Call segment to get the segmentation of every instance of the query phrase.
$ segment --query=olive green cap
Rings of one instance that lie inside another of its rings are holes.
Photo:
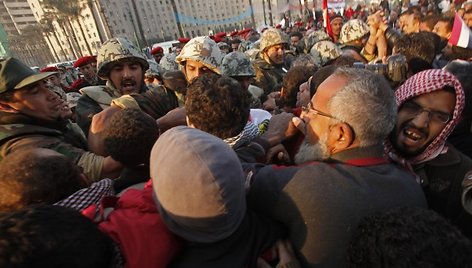
[[[8,57],[9,58],[0,59],[0,94],[5,92],[14,90],[19,89],[42,80],[58,72],[48,72],[38,73],[34,71],[29,67],[16,58]]]

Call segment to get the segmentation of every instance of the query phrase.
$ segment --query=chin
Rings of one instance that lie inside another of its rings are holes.
[[[330,157],[330,155],[327,148],[326,143],[321,140],[317,143],[316,144],[312,144],[308,143],[305,139],[301,145],[297,153],[294,158],[296,158],[294,160],[295,164],[299,165],[305,163],[324,160]]]

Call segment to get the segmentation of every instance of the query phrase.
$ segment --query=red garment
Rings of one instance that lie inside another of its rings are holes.
[[[353,17],[354,13],[354,10],[351,8],[349,8],[345,10],[344,13],[344,17],[348,20],[349,20]]]
[[[160,267],[167,267],[177,254],[181,247],[181,240],[168,230],[160,216],[152,196],[152,187],[149,182],[143,190],[129,189],[119,198],[114,207],[114,211],[110,213],[106,220],[98,224],[99,228],[110,236],[119,246],[125,260],[125,268]]]

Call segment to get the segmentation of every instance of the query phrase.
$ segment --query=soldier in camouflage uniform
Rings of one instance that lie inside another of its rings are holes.
[[[206,73],[212,73],[221,74],[220,66],[223,56],[216,42],[207,36],[200,36],[192,39],[183,47],[180,53],[176,58],[176,62],[180,64],[182,72],[185,76],[186,81],[189,83],[196,77]],[[171,110],[184,104],[179,101],[178,94],[169,88],[162,87],[159,91],[152,90],[141,94],[132,94],[128,96],[124,96],[114,100],[113,104],[121,108],[135,108],[140,109],[156,119],[161,117]]]
[[[13,58],[0,59],[0,161],[8,154],[14,151],[32,148],[45,148],[54,150],[66,156],[83,169],[83,173],[87,175],[87,183],[90,184],[102,177],[114,177],[121,169],[121,165],[109,157],[105,158],[87,151],[87,144],[84,134],[76,125],[61,117],[63,113],[63,102],[56,94],[48,89],[44,80],[54,74],[54,72],[35,73],[27,66],[18,60]]]
[[[260,59],[256,60],[253,65],[255,70],[256,75],[254,84],[264,90],[264,95],[280,90],[280,86],[286,73],[288,68],[285,65],[285,51],[288,46],[288,37],[283,33],[276,29],[267,29],[262,35],[260,43],[260,53],[259,55]],[[261,100],[265,102],[265,99]]]
[[[361,53],[368,39],[370,31],[369,26],[364,22],[358,19],[354,19],[349,21],[344,24],[341,30],[340,39],[340,43],[342,44],[341,48],[344,52],[348,53],[355,58],[360,61],[367,62],[365,58],[363,57]]]
[[[223,56],[216,42],[207,36],[200,36],[192,39],[183,47],[181,52],[176,58],[176,62],[182,66],[182,70],[186,77],[189,83],[194,78],[204,73],[215,72],[213,73],[221,74],[220,67]]]
[[[255,75],[255,72],[250,61],[248,56],[241,52],[231,52],[224,57],[221,66],[222,74],[232,77],[240,83],[243,89],[250,93],[250,108],[261,108],[260,97],[264,91],[258,87],[251,84]]]
[[[330,41],[320,41],[315,44],[310,50],[310,54],[318,65],[318,67],[322,67],[323,66],[329,62],[341,56],[342,52],[342,51],[337,45]]]
[[[120,38],[112,38],[103,44],[98,53],[98,76],[107,81],[105,86],[93,86],[82,88],[80,91],[83,96],[79,100],[76,108],[77,118],[77,122],[87,136],[93,115],[110,106],[112,100],[126,94],[143,92],[147,90],[144,81],[144,77],[145,71],[149,68],[149,64],[144,54],[134,45],[130,41]]]

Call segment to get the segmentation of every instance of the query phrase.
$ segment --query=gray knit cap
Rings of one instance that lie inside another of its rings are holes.
[[[150,161],[150,170],[156,202],[163,220],[171,231],[189,241],[204,243],[212,243],[229,237],[239,226],[246,212],[246,204],[244,184],[244,177],[240,162],[234,151],[224,142],[218,138],[200,130],[183,126],[179,126],[166,131],[158,140],[152,149]]]

